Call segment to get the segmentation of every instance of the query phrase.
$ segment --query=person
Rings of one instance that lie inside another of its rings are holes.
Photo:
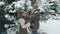
[[[30,27],[31,23],[30,25],[30,22],[27,21],[25,17],[26,15],[24,11],[22,9],[22,11],[18,13],[18,21],[20,24],[20,33],[18,34],[27,34],[27,28]]]
[[[32,24],[30,27],[30,28],[32,32],[31,34],[38,34],[37,31],[39,29],[39,25],[40,15],[40,9],[38,9],[38,5],[37,4],[33,4],[32,6],[33,8],[31,12],[30,10],[30,14],[29,14],[31,19],[30,23]]]

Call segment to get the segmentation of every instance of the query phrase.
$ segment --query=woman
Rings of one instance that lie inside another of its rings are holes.
[[[20,34],[27,34],[27,28],[30,27],[30,23],[26,20],[25,16],[26,16],[25,12],[21,12],[23,11],[19,12],[18,17],[18,21],[20,24]]]

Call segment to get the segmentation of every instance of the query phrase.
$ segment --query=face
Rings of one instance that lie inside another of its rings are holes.
[[[32,5],[33,9],[37,9],[38,7],[38,5],[33,5],[33,7]]]
[[[26,14],[24,13],[21,15],[26,16]]]

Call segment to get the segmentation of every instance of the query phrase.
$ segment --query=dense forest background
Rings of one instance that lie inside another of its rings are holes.
[[[49,29],[49,32],[51,32],[53,30],[53,31],[56,31],[58,29],[59,32],[60,33],[59,29],[58,28],[60,27],[59,25],[60,25],[59,21],[60,21],[60,0],[0,0],[0,9],[3,9],[5,11],[5,17],[6,17],[6,19],[8,19],[10,21],[14,22],[15,23],[15,26],[14,27],[11,27],[9,29],[7,29],[8,34],[12,34],[13,33],[16,34],[17,31],[19,31],[19,24],[17,24],[18,23],[16,18],[17,18],[17,15],[20,10],[25,10],[26,12],[29,12],[31,8],[31,3],[35,3],[36,2],[39,5],[39,9],[40,9],[40,21],[42,21],[40,22],[41,23],[41,28],[47,30],[47,33]],[[41,23],[41,22],[44,22],[44,23]],[[56,26],[56,24],[58,25]],[[47,29],[45,29],[46,27]],[[38,30],[41,31],[41,30]],[[46,23],[46,22],[48,22]],[[52,24],[52,23],[54,23]],[[55,25],[53,26],[53,25]],[[56,29],[54,30],[54,29]],[[54,32],[54,33],[56,33]],[[56,21],[56,22],[55,22]],[[58,23],[57,22],[58,22]],[[56,26],[56,27],[55,26]],[[57,27],[58,26],[58,27]],[[55,27],[55,28],[54,27]],[[57,28],[57,29],[56,28]],[[44,33],[43,33],[44,34]]]
[[[32,6],[30,5],[31,3],[36,2],[38,4],[41,11],[41,21],[48,20],[49,19],[52,18],[52,19],[59,19],[57,16],[59,16],[60,15],[60,0],[0,0],[1,1],[5,2],[5,4],[3,8],[6,11],[6,13],[8,13],[9,15],[14,15],[14,16],[17,16],[15,14],[17,14],[17,13],[13,13],[14,12],[18,11],[22,9],[25,10],[26,12],[29,11],[31,8],[30,7]],[[11,13],[8,12],[11,12]],[[17,7],[19,7],[17,8]],[[30,3],[29,3],[30,2]],[[12,13],[12,14],[11,13]]]

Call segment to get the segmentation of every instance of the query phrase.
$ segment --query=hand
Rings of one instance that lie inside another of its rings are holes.
[[[31,26],[30,22],[28,22],[28,25]]]

